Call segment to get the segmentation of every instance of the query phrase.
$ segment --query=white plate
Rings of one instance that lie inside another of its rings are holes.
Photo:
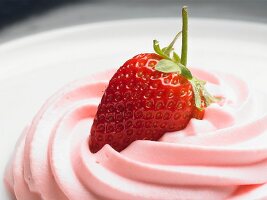
[[[71,81],[108,68],[118,67],[127,59],[138,53],[152,51],[152,39],[157,38],[162,44],[167,44],[179,29],[181,23],[180,19],[165,18],[167,19],[148,19],[130,20],[84,25],[44,33],[10,42],[0,46],[0,131],[1,135],[0,146],[0,179],[3,179],[3,171],[13,149],[16,141],[25,125],[30,122],[34,114],[48,97],[65,84]],[[241,75],[265,90],[267,82],[267,26],[263,24],[257,24],[217,20],[197,19],[190,19],[189,65],[210,69],[217,69]],[[0,199],[7,199],[1,180],[0,191]]]

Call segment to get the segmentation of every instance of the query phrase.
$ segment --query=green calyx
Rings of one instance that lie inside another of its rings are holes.
[[[165,73],[177,73],[183,76],[188,79],[192,86],[194,94],[195,100],[195,106],[201,110],[205,107],[209,106],[211,103],[218,102],[219,98],[214,97],[209,93],[205,87],[206,82],[197,78],[193,76],[189,69],[186,67],[187,61],[187,50],[188,44],[187,46],[188,36],[188,18],[187,7],[182,7],[182,20],[183,24],[182,27],[182,31],[178,32],[178,33],[167,47],[161,48],[158,41],[154,39],[153,43],[154,51],[163,58],[159,61],[155,67],[156,70]],[[182,34],[182,42],[181,57],[175,52],[173,47],[176,41]],[[203,99],[205,105],[201,104]]]
[[[195,100],[195,104],[198,109],[202,110],[204,108],[202,107],[207,107],[212,103],[214,103],[220,101],[220,98],[212,96],[207,90],[205,87],[206,82],[202,80],[198,79],[195,77],[191,78],[193,79],[189,79],[189,81],[191,84],[193,89]],[[202,105],[202,98],[203,98],[205,105]]]

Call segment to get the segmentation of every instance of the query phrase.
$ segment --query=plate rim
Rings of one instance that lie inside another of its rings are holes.
[[[38,42],[42,41],[46,39],[57,37],[63,34],[68,33],[75,33],[84,30],[92,29],[96,29],[110,26],[115,24],[118,25],[128,25],[136,23],[140,24],[141,23],[148,23],[152,21],[156,22],[156,21],[160,23],[168,21],[176,21],[178,25],[180,20],[182,18],[167,17],[165,18],[144,18],[132,19],[114,20],[98,22],[82,24],[53,29],[44,31],[37,33],[32,34],[11,40],[0,44],[0,57],[6,50],[11,51],[21,46],[26,45],[33,43],[38,44]],[[203,22],[203,21],[215,23],[228,24],[243,26],[256,27],[263,28],[267,31],[267,24],[262,23],[242,21],[236,20],[221,19],[209,18],[193,18],[190,20],[197,22]],[[4,175],[4,171],[0,171],[0,177]],[[5,167],[7,160],[5,160],[5,163],[2,163]],[[3,68],[0,67],[0,73]],[[10,155],[13,152],[9,152]]]
[[[111,20],[98,22],[78,24],[76,25],[57,28],[46,30],[12,39],[4,42],[0,44],[0,56],[2,51],[8,50],[16,47],[25,44],[42,40],[47,39],[61,35],[66,33],[70,33],[77,32],[88,29],[92,29],[104,27],[116,24],[117,25],[125,25],[131,23],[146,23],[150,21],[158,21],[160,24],[160,21],[177,21],[177,24],[181,18],[179,17],[155,17],[153,18],[135,18],[131,19]],[[256,22],[236,20],[223,19],[199,17],[193,17],[189,20],[197,22],[197,21],[216,22],[222,24],[231,24],[241,26],[252,26],[260,28],[264,28],[267,32],[267,24],[260,22]]]

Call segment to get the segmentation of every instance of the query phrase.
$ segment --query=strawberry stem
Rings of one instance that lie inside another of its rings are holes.
[[[187,62],[188,40],[188,15],[187,8],[185,5],[182,9],[182,31],[177,34],[173,40],[168,46],[164,48],[160,48],[158,40],[153,41],[154,50],[158,55],[162,56],[162,58],[155,67],[156,70],[165,73],[177,73],[181,75],[187,79],[191,83],[194,95],[195,102],[195,106],[200,110],[201,110],[208,106],[212,103],[220,101],[220,99],[213,96],[209,93],[205,87],[206,82],[197,78],[193,76],[189,69],[186,66]],[[182,41],[181,56],[181,60],[177,53],[175,53],[173,46],[180,34],[182,34]],[[205,101],[203,106],[202,101]],[[170,55],[172,52],[172,56]]]
[[[187,46],[188,40],[188,15],[187,8],[185,5],[182,9],[182,42],[181,59],[181,65],[182,63],[185,67],[187,64],[187,54],[188,44]]]

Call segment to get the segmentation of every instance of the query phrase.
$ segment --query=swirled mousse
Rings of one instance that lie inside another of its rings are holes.
[[[183,24],[182,29],[167,47],[161,48],[158,41],[154,40],[154,53],[139,54],[128,60],[115,72],[106,72],[72,84],[64,88],[46,102],[29,126],[25,129],[6,173],[5,181],[11,193],[19,200],[92,200],[96,199],[135,200],[242,200],[267,199],[267,119],[265,103],[267,96],[261,92],[250,90],[245,83],[232,75],[211,73],[187,67],[187,8],[183,6],[182,13]],[[182,35],[181,58],[174,50],[173,46],[179,35]]]
[[[103,93],[113,72],[106,72],[93,77],[70,84],[49,99],[35,117],[30,125],[26,127],[19,141],[5,176],[5,181],[10,191],[17,200],[49,200],[53,199],[62,200],[100,199],[173,200],[190,199],[221,200],[219,199],[237,200],[267,199],[267,134],[266,95],[248,87],[246,83],[232,75],[220,73],[210,73],[195,69],[194,74],[208,82],[208,87],[215,95],[224,96],[223,100],[218,104],[212,104],[207,108],[203,120],[191,119],[187,127],[180,131],[166,133],[159,141],[137,140],[121,152],[114,150],[110,145],[106,145],[94,155],[88,148],[88,134],[99,103]]]

